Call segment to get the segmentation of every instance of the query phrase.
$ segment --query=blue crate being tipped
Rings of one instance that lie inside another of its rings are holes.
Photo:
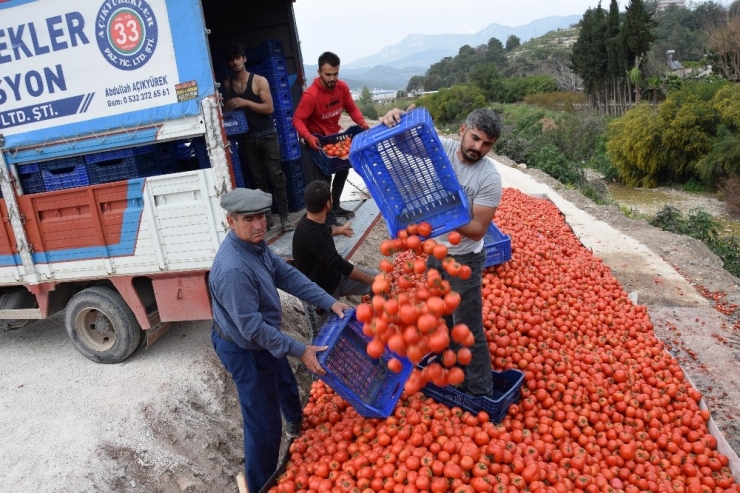
[[[399,230],[405,229],[409,225],[427,221],[432,227],[431,237],[441,235],[466,224],[471,220],[471,213],[466,196],[459,183],[434,127],[431,117],[425,109],[417,108],[403,115],[400,122],[392,128],[379,125],[357,135],[353,140],[349,159],[354,170],[360,174],[383,215],[391,236],[395,238]]]
[[[397,357],[402,363],[402,371],[396,373],[387,368],[387,362],[395,356],[387,348],[379,359],[372,359],[365,350],[370,339],[362,333],[362,323],[356,320],[354,310],[347,310],[341,320],[335,313],[326,322],[312,344],[319,346],[330,346],[327,350],[317,354],[319,362],[327,373],[319,377],[351,405],[362,416],[368,418],[386,418],[391,414],[404,388],[405,383],[413,369],[413,364],[405,358]]]

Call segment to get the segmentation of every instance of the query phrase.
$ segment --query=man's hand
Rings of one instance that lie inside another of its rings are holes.
[[[351,308],[351,307],[339,301],[334,301],[336,302],[332,305],[331,310],[341,318],[344,318],[344,310],[347,310]]]
[[[313,373],[322,375],[326,374],[325,370],[321,366],[318,361],[316,354],[319,352],[327,350],[329,346],[314,346],[310,345],[306,346],[306,350],[300,359],[304,364],[307,368],[307,369]]]
[[[317,151],[321,150],[320,149],[319,139],[315,136],[312,135],[304,139],[307,144],[313,149]]]
[[[232,111],[237,109],[241,107],[246,107],[246,101],[241,98],[235,97],[228,100],[223,108],[227,111]]]
[[[362,129],[363,131],[366,130],[370,129],[370,126],[365,122],[363,122],[363,123],[359,125]]]
[[[343,235],[347,237],[352,237],[354,233],[353,229],[351,227],[351,222],[347,221],[344,225],[339,226],[335,226],[337,235]]]
[[[402,115],[411,110],[415,108],[415,104],[412,104],[404,111],[398,108],[394,108],[384,115],[378,119],[379,121],[389,127],[392,127],[399,123]]]

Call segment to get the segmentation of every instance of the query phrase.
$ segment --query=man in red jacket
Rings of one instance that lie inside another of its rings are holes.
[[[292,120],[293,124],[299,135],[303,139],[305,144],[318,151],[320,147],[318,140],[313,134],[325,136],[339,133],[341,128],[338,122],[343,110],[347,111],[352,120],[363,129],[369,128],[360,111],[353,101],[347,84],[338,79],[340,60],[336,54],[329,52],[324,52],[318,59],[318,76],[313,83],[303,94]],[[333,214],[340,217],[352,217],[353,213],[340,207],[340,197],[350,170],[336,172],[332,188]],[[310,169],[306,169],[306,182],[309,183],[317,178],[331,183],[331,177],[323,173],[316,163],[311,160]],[[332,225],[332,218],[328,218],[327,223]]]

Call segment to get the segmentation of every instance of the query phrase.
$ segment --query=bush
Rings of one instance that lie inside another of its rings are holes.
[[[693,237],[705,243],[707,247],[722,259],[724,267],[727,271],[736,276],[740,276],[740,241],[735,237],[724,238],[719,236],[721,225],[715,221],[711,215],[700,209],[693,209],[689,211],[688,217],[684,218],[680,210],[667,205],[655,215],[649,223],[664,230]]]
[[[740,89],[725,82],[716,81],[712,84],[699,81],[684,81],[678,89],[669,93],[665,101],[655,111],[647,102],[637,106],[610,124],[608,130],[607,153],[617,168],[623,181],[629,186],[653,187],[661,183],[683,183],[693,177],[701,178],[706,185],[711,187],[723,176],[740,175],[740,143],[737,138],[740,122]]]
[[[731,177],[724,180],[721,184],[720,188],[724,196],[727,210],[736,217],[740,217],[740,177]]]
[[[527,95],[524,99],[525,103],[543,107],[553,111],[565,111],[572,112],[576,106],[587,103],[587,96],[582,92],[574,92],[556,91],[554,92],[546,92]]]
[[[486,100],[479,88],[467,84],[453,86],[447,89],[445,88],[440,89],[437,93],[428,95],[421,98],[417,101],[417,106],[425,107],[429,112],[436,123],[441,124],[445,124],[459,122],[463,121],[472,110],[478,108],[486,106]]]
[[[541,170],[556,179],[562,183],[570,185],[580,185],[583,180],[583,174],[582,169],[564,156],[555,145],[548,144],[532,152],[527,164]]]

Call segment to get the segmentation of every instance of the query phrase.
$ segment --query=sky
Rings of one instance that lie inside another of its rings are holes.
[[[356,0],[295,0],[294,8],[304,63],[315,64],[318,57],[323,51],[332,51],[338,54],[344,64],[380,52],[383,47],[398,43],[409,34],[472,34],[481,30],[493,23],[515,27],[549,16],[581,15],[590,7],[596,7],[599,0]],[[602,6],[608,9],[609,0],[602,0]],[[625,2],[619,1],[620,7]]]

